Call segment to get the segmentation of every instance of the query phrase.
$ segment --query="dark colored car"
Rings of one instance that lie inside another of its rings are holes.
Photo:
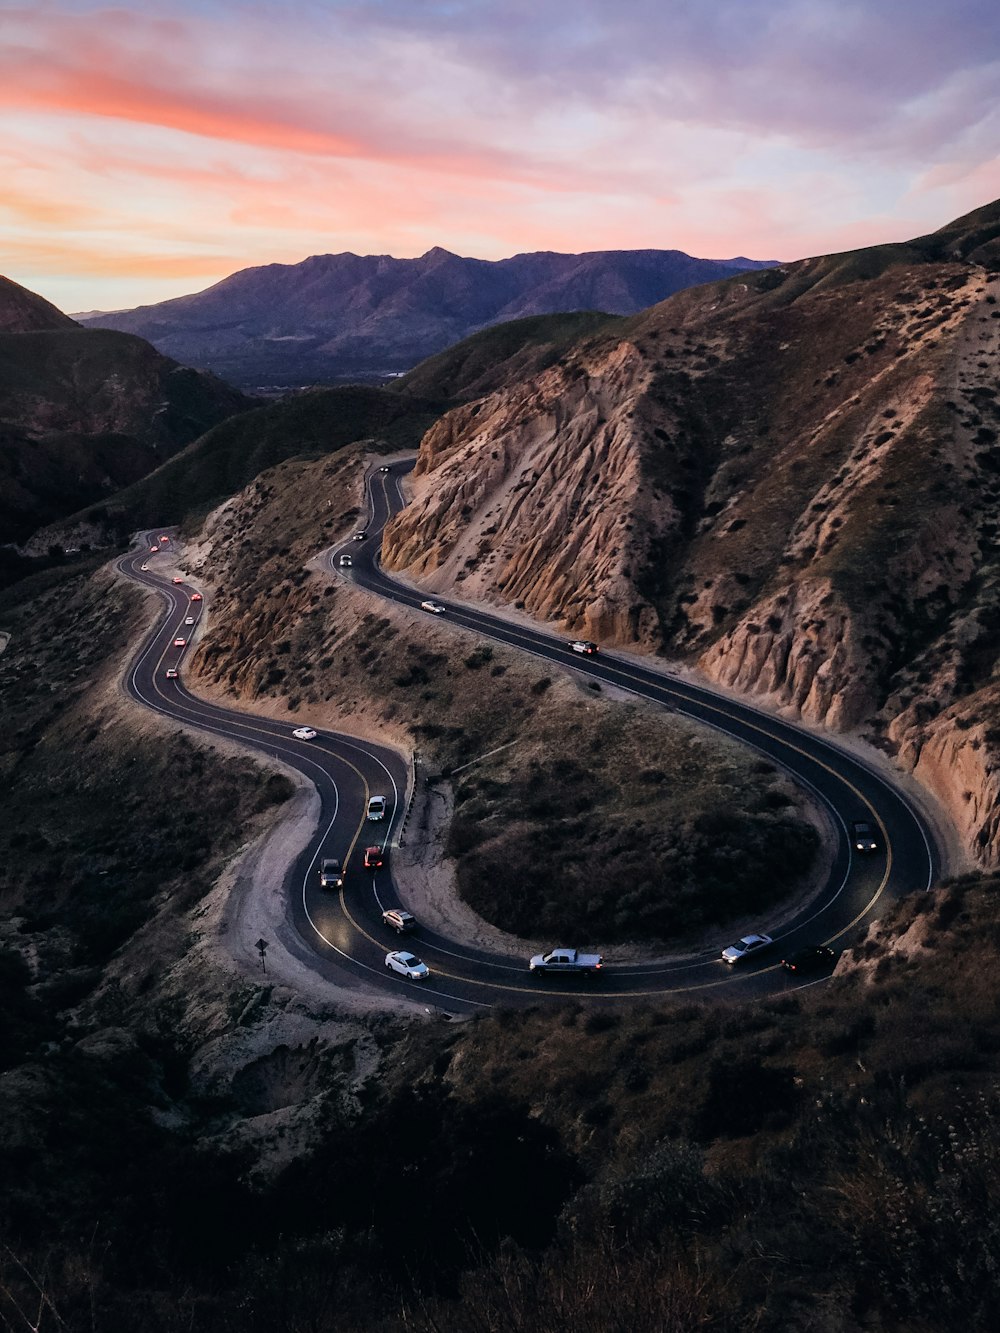
[[[367,869],[375,869],[380,868],[383,864],[383,852],[381,847],[375,846],[370,846],[365,849],[364,856],[364,867]]]
[[[326,858],[321,861],[320,872],[320,883],[323,888],[339,889],[343,887],[344,883],[343,873],[340,861],[335,858]]]
[[[808,974],[826,971],[837,958],[837,953],[833,948],[826,946],[809,946],[797,951],[782,961],[782,966],[786,971],[796,974]]]
[[[851,826],[851,839],[854,850],[866,853],[877,851],[879,844],[875,828],[868,821],[854,821]]]

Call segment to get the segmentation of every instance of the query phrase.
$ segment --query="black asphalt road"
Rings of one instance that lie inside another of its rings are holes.
[[[183,626],[185,616],[199,617],[203,603],[191,601],[195,588],[157,578],[152,551],[160,533],[144,534],[144,548],[120,559],[121,572],[160,592],[166,612],[144,644],[127,677],[128,693],[151,709],[293,764],[316,784],[321,800],[320,830],[285,880],[290,914],[320,973],[343,985],[346,973],[453,1012],[571,995],[614,1000],[674,994],[743,998],[797,989],[804,983],[781,970],[779,959],[806,945],[825,943],[842,948],[894,898],[930,887],[936,869],[932,834],[903,793],[863,761],[826,738],[713,691],[607,653],[585,658],[569,650],[567,641],[532,627],[515,625],[445,597],[432,597],[448,609],[434,619],[531,653],[547,663],[623,689],[734,736],[784,768],[827,809],[840,836],[830,878],[812,902],[779,931],[759,930],[775,935],[775,944],[762,957],[728,969],[715,950],[668,963],[616,965],[612,956],[599,977],[540,980],[527,974],[526,957],[500,957],[422,929],[400,938],[381,922],[384,907],[402,905],[391,879],[391,851],[377,875],[362,869],[363,848],[371,843],[390,847],[408,798],[409,769],[397,752],[324,730],[311,742],[294,739],[290,727],[202,702],[183,687],[183,647],[173,642],[198,628]],[[379,533],[387,518],[404,504],[398,481],[413,465],[405,462],[371,475],[366,537],[344,541],[325,554],[330,568],[357,585],[417,611],[425,596],[385,576],[378,563]],[[410,948],[432,968],[427,982],[409,982],[384,970],[386,951]],[[880,850],[863,856],[853,853],[847,831],[852,821],[866,819],[879,830]],[[324,856],[338,856],[346,867],[346,886],[338,895],[319,889],[318,864]],[[365,813],[371,793],[389,798],[385,822],[367,822]],[[552,941],[586,946],[587,940]]]

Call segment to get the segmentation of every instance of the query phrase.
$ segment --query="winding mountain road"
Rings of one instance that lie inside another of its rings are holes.
[[[399,752],[338,733],[319,730],[314,740],[296,740],[289,726],[203,701],[185,689],[182,664],[187,647],[174,642],[193,634],[205,603],[185,581],[166,582],[146,567],[159,543],[156,531],[143,535],[143,547],[118,559],[119,571],[158,593],[165,613],[150,632],[127,673],[126,690],[135,700],[159,713],[291,764],[315,784],[321,801],[318,832],[290,869],[285,884],[293,924],[308,947],[311,967],[337,985],[350,985],[352,976],[455,1013],[571,995],[606,1001],[680,993],[749,997],[787,991],[802,985],[779,968],[779,957],[809,944],[841,945],[893,899],[931,886],[937,861],[932,832],[903,793],[882,774],[833,741],[732,698],[609,653],[582,658],[551,633],[498,618],[481,609],[434,596],[447,609],[439,624],[453,624],[668,708],[737,738],[785,769],[827,809],[838,832],[838,849],[829,877],[813,900],[777,932],[773,949],[730,970],[715,950],[675,961],[616,965],[611,958],[598,979],[561,978],[546,984],[528,974],[525,957],[502,957],[421,928],[415,937],[400,937],[382,923],[384,908],[402,905],[391,880],[391,860],[375,875],[361,867],[366,844],[391,845],[408,797],[409,770]],[[369,518],[365,540],[346,540],[324,553],[329,570],[386,599],[417,610],[426,596],[386,576],[378,561],[379,535],[387,519],[405,503],[399,483],[413,461],[373,472],[368,487]],[[384,970],[386,951],[409,946],[432,968],[427,982],[408,982]],[[847,834],[853,820],[867,820],[880,831],[880,850],[858,857]],[[332,855],[346,866],[345,888],[334,894],[319,887],[318,865]],[[371,793],[388,797],[385,822],[367,822],[365,813]],[[350,568],[339,565],[343,554],[351,557]]]

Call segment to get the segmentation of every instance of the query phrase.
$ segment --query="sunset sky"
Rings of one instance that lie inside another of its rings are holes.
[[[347,250],[415,257],[435,245],[486,259],[536,249],[678,248],[703,257],[790,258],[915,235],[1000,196],[1000,5],[991,0],[598,0],[360,0],[356,3],[218,0],[103,5],[87,0],[24,4],[0,0],[0,215],[4,245],[0,271],[70,311],[126,307],[198,290],[241,267]]]

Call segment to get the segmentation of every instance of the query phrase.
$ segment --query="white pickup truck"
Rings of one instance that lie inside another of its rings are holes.
[[[568,973],[593,974],[601,969],[603,962],[602,956],[595,954],[584,954],[574,948],[558,947],[545,954],[536,955],[530,959],[529,971],[543,975]]]

